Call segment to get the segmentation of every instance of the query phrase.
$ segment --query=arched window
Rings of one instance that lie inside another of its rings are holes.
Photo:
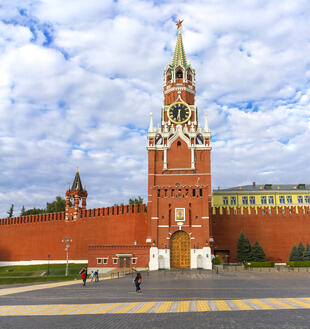
[[[161,145],[163,142],[162,136],[158,134],[157,136],[156,134],[155,141],[155,145]]]
[[[178,70],[176,73],[177,80],[178,79],[182,79],[183,78],[183,74],[182,70]]]
[[[166,76],[166,80],[168,84],[170,82],[172,78],[171,71],[168,71]]]
[[[202,143],[203,145],[203,137],[200,133],[199,135],[197,135],[196,139],[196,143],[201,145]]]
[[[192,82],[192,75],[190,70],[188,70],[187,73],[187,80],[191,82]]]

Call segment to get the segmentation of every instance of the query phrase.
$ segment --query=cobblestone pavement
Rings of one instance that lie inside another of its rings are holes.
[[[46,289],[46,284],[31,286],[37,289],[2,296],[0,291],[0,328],[106,328],[251,328],[310,328],[310,273],[222,273],[218,274],[208,271],[161,271],[148,273],[143,273],[142,294],[135,294],[132,274],[120,279],[107,280],[84,287],[79,284],[67,285]]]

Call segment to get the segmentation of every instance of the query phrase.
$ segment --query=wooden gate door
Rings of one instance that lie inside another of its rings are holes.
[[[188,234],[183,231],[179,231],[175,233],[171,236],[170,243],[170,264],[171,268],[190,268],[190,238]]]

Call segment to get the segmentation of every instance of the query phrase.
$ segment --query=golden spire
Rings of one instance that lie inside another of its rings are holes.
[[[182,65],[185,69],[187,66],[187,64],[186,57],[183,45],[182,37],[181,28],[183,22],[184,21],[179,19],[178,23],[176,24],[178,29],[178,35],[176,44],[173,58],[172,63],[173,66],[175,67],[179,65]]]

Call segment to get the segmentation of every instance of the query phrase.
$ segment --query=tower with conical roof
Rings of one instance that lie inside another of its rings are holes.
[[[206,115],[203,129],[200,125],[198,119],[198,109],[195,102],[195,71],[187,61],[183,44],[181,26],[183,21],[179,21],[177,39],[172,61],[164,71],[164,100],[160,115],[160,124],[158,128],[154,128],[152,114],[148,134],[148,234],[146,242],[151,244],[149,268],[155,270],[161,268],[211,268],[210,230],[209,209],[211,198],[211,173],[210,162],[211,150],[210,141],[211,137]]]
[[[66,200],[65,219],[68,220],[76,220],[79,218],[80,210],[85,209],[86,209],[86,201],[88,193],[87,192],[85,188],[82,184],[78,168],[71,187],[70,189],[70,186],[66,192]]]

